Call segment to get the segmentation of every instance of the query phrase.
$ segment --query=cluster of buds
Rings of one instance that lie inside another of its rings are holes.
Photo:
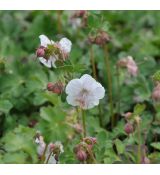
[[[81,162],[86,162],[84,161],[93,162],[94,160],[93,147],[96,143],[96,138],[92,137],[85,137],[87,138],[83,138],[82,141],[83,142],[81,142],[77,145],[76,146],[74,149],[75,155],[76,153],[76,158]]]
[[[73,28],[80,27],[85,27],[87,24],[88,12],[85,10],[78,10],[80,11],[75,11],[73,15],[71,16],[70,20],[71,24],[75,27]]]
[[[124,116],[127,122],[124,127],[124,129],[125,133],[129,135],[130,134],[134,132],[135,128],[134,129],[134,124],[131,119],[132,119],[131,116],[132,118],[132,113],[130,112],[126,112],[128,113],[124,114]]]
[[[36,51],[36,54],[39,59],[39,61],[47,67],[51,68],[52,66],[55,67],[55,62],[58,60],[63,62],[64,61],[68,58],[69,54],[70,53],[72,44],[70,40],[66,38],[62,38],[60,41],[56,42],[53,41],[48,39],[48,37],[44,35],[41,35],[39,36],[41,44],[40,45]]]
[[[127,56],[126,58],[123,58],[118,61],[117,66],[121,67],[124,68],[122,67],[127,68],[129,74],[133,76],[137,76],[138,72],[138,67],[136,63],[131,56]]]
[[[53,83],[49,82],[47,85],[47,90],[59,95],[60,94],[63,92],[64,87],[62,83],[60,82]]]
[[[89,36],[88,39],[89,43],[98,45],[102,46],[109,42],[110,42],[111,38],[108,34],[108,33],[102,30],[98,31],[99,32],[95,35],[97,36]]]
[[[63,147],[63,145],[58,141],[54,143],[50,143],[47,147],[47,144],[45,142],[43,136],[39,133],[41,132],[37,132],[35,138],[35,143],[38,145],[37,150],[38,156],[41,161],[44,161],[44,163],[55,164],[58,162],[60,154],[64,152]]]

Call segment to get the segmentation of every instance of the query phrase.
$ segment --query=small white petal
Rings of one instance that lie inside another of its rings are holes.
[[[67,53],[69,53],[71,50],[72,44],[70,40],[66,38],[62,38],[59,43],[61,48]]]
[[[41,35],[39,36],[40,40],[41,46],[47,47],[48,44],[51,44],[51,42],[48,38],[48,37],[44,35]]]
[[[68,95],[66,99],[68,104],[69,104],[73,106],[78,106],[79,104],[76,100],[76,98],[74,96]]]
[[[39,57],[39,61],[47,67],[50,68],[52,67],[52,60],[50,59],[46,60],[45,58],[41,57]]]
[[[93,79],[90,75],[86,74],[84,74],[80,79],[80,80],[82,83],[84,88],[90,91],[96,88],[97,87],[96,84],[97,86],[96,82],[97,83],[95,79]]]
[[[82,88],[82,84],[80,80],[78,79],[74,79],[70,81],[66,87],[66,90],[65,90],[67,94],[71,94],[73,96],[79,94],[79,92],[80,92]]]
[[[104,98],[105,93],[105,89],[101,86],[96,88],[91,92],[95,95],[95,97],[98,99],[100,99]]]

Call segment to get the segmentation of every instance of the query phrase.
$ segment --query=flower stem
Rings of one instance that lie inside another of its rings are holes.
[[[94,53],[92,45],[91,44],[90,51],[90,60],[91,62],[93,75],[94,79],[98,80],[97,79],[97,74],[95,61],[94,57]],[[103,125],[102,115],[101,104],[98,105],[99,115],[99,122],[100,126],[104,126]]]
[[[119,115],[120,113],[121,99],[121,89],[119,75],[119,67],[117,64],[116,68],[117,72],[117,93],[118,91],[117,98],[117,109]]]
[[[112,89],[112,81],[111,72],[109,59],[108,54],[107,44],[106,46],[105,44],[104,49],[105,56],[105,60],[107,75],[108,85],[107,83],[108,87],[109,99],[110,108],[111,118],[111,124],[112,128],[114,127],[115,123],[115,118],[113,112],[113,104]]]
[[[82,117],[83,131],[83,137],[86,137],[86,124],[85,111],[82,109],[81,108]]]
[[[46,163],[47,165],[52,154],[52,152],[50,152],[50,155],[49,153],[48,157],[46,161]]]
[[[57,22],[58,20],[58,26],[57,24],[59,35],[62,31],[62,19],[61,21],[62,12],[63,11],[59,10],[57,12],[57,20],[58,18]]]
[[[92,46],[90,48],[90,59],[92,67],[93,76],[97,81],[97,75],[95,62],[94,58],[94,54]]]
[[[141,135],[140,124],[138,121],[137,126],[138,140],[138,145],[137,158],[137,163],[140,164],[141,162]]]

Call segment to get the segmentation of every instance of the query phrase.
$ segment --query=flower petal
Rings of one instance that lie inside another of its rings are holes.
[[[80,79],[81,83],[82,81],[83,87],[83,88],[88,90],[91,91],[91,90],[96,88],[97,87],[96,84],[97,86],[96,82],[97,83],[95,79],[93,79],[90,75],[86,74],[84,74]]]
[[[47,47],[48,44],[51,44],[51,42],[48,38],[48,37],[44,35],[41,35],[39,36],[40,40],[41,46]]]
[[[69,53],[71,51],[72,43],[69,39],[65,38],[62,38],[59,43],[60,47],[67,53]]]
[[[66,99],[68,104],[72,105],[73,106],[78,106],[80,104],[75,100],[77,99],[73,96],[71,95],[68,95]]]
[[[80,80],[78,79],[74,79],[70,81],[66,87],[66,90],[65,90],[67,94],[71,94],[73,96],[79,94],[79,93],[82,89],[82,84]]]
[[[105,94],[105,90],[103,86],[100,85],[99,87],[95,88],[92,92],[93,95],[94,93],[95,98],[100,99],[104,98]],[[100,84],[100,83],[99,82],[99,84]]]
[[[46,60],[45,58],[41,57],[39,57],[39,61],[47,67],[50,68],[52,67],[52,60],[50,59]]]

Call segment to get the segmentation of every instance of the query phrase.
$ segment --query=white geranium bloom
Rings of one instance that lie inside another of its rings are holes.
[[[70,40],[66,38],[62,38],[58,43],[55,43],[54,41],[48,39],[48,37],[44,35],[41,35],[39,36],[40,40],[41,46],[47,48],[49,44],[50,45],[55,45],[53,44],[57,45],[58,44],[59,48],[63,53],[68,54],[69,54],[69,53],[71,50],[72,44]],[[58,61],[58,55],[54,55],[56,54],[52,55],[48,58],[50,59],[42,58],[44,57],[39,57],[39,61],[46,66],[46,67],[51,68],[52,66],[56,68],[55,62],[56,62],[57,59]]]
[[[88,109],[93,108],[93,107],[98,105],[99,104],[99,100],[103,98],[105,94],[105,90],[104,87],[89,75],[88,74],[84,74],[80,79],[74,79],[70,81],[66,87],[67,100],[68,104],[72,105],[73,106],[79,106],[83,109]]]

